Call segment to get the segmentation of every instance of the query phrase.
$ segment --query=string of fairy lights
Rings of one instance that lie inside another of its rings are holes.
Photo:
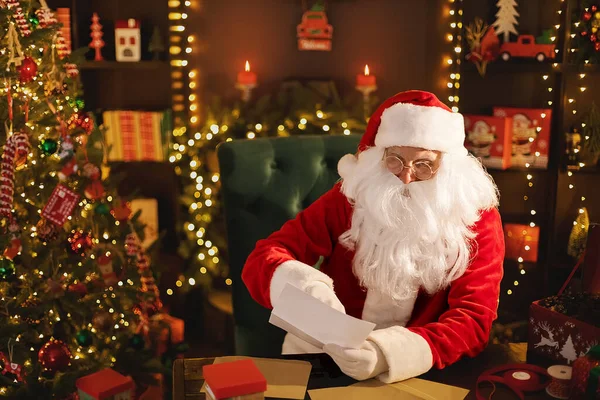
[[[585,69],[577,75],[578,79],[577,90],[574,96],[568,100],[572,107],[572,114],[576,116],[578,112],[577,107],[577,97],[581,96],[587,90]],[[568,177],[567,186],[569,190],[575,190],[574,177],[574,171],[570,170],[566,172]],[[581,23],[582,22],[576,20],[572,22],[572,30],[570,35],[570,39],[575,39]],[[585,196],[581,196],[579,199],[578,211],[577,215],[585,213]],[[573,40],[571,40],[569,48],[569,55],[574,56],[578,50],[575,46]],[[581,147],[585,146],[585,142],[590,138],[587,136],[582,136],[581,139],[582,140]],[[579,125],[582,130],[586,127],[586,123],[583,120]],[[585,167],[585,162],[579,162],[577,167],[581,168]],[[590,64],[589,58],[584,61],[584,67]],[[580,148],[573,149],[574,153],[579,153]],[[576,226],[578,223],[575,219],[572,224]],[[589,12],[589,8],[585,8],[585,12]],[[583,224],[580,228],[584,229],[586,228]]]
[[[463,12],[463,0],[448,0],[447,12],[449,29],[446,35],[446,40],[450,43],[452,48],[450,54],[445,56],[445,62],[448,67],[449,75],[447,85],[449,92],[448,100],[450,103],[453,112],[459,112],[459,99],[460,79],[461,79],[460,70],[462,55],[462,30],[463,24],[462,20]]]
[[[535,177],[531,167],[538,162],[540,155],[540,151],[535,151],[533,165],[530,163],[525,163],[526,172],[525,179],[527,185],[525,193],[523,197],[526,206],[529,210],[530,219],[528,226],[533,229],[537,226],[537,211],[532,207],[528,207],[531,193],[535,185]],[[553,85],[554,81],[554,74],[543,72],[541,76],[542,81],[545,86],[545,91],[549,97],[546,104],[550,109],[553,105],[552,97],[554,89]],[[554,27],[554,33],[550,40],[555,43],[561,27],[561,16],[563,12],[562,7],[564,0],[560,0],[559,8],[557,12],[559,22]],[[522,233],[523,237],[522,246],[522,251],[527,252],[531,251],[531,247],[525,239],[530,233],[527,229],[523,229]],[[518,267],[521,275],[525,275],[526,272],[523,255],[526,253],[522,253],[517,259],[519,264]],[[553,63],[551,67],[553,72],[559,67],[559,63]],[[540,117],[542,120],[548,117],[545,112],[541,112]],[[519,282],[516,278],[513,284],[513,288],[519,287]],[[541,133],[543,128],[537,125],[536,130],[538,135]],[[559,57],[560,51],[557,47],[555,50],[555,57]],[[511,295],[514,293],[509,287],[506,294]],[[530,143],[536,139],[529,137]]]

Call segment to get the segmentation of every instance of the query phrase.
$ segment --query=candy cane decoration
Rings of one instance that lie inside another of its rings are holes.
[[[13,16],[18,26],[21,33],[24,37],[31,35],[31,31],[29,25],[21,7],[18,0],[7,0],[6,3],[9,9],[13,9]]]
[[[51,25],[57,24],[57,20],[54,15],[54,14],[49,8],[45,0],[40,0],[41,8],[36,11],[36,16],[38,17],[39,23],[40,28],[46,28]]]
[[[30,145],[28,137],[24,132],[19,132],[10,136],[4,146],[0,168],[0,216],[11,218],[11,216],[14,197],[15,167],[18,161],[26,158],[30,150]]]

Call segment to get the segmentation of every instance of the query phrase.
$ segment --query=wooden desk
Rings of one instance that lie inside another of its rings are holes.
[[[443,370],[432,370],[419,378],[470,389],[471,392],[466,399],[476,399],[473,390],[478,377],[484,370],[503,364],[525,362],[526,344],[513,344],[509,345],[490,345],[479,356],[472,359],[464,359]],[[173,400],[205,400],[205,395],[199,391],[203,384],[202,365],[213,364],[214,358],[175,359],[173,370]],[[308,389],[314,389],[328,387],[346,386],[356,382],[342,374],[335,364],[327,355],[306,355],[291,357],[283,356],[283,358],[302,359],[310,361],[313,365],[309,382]],[[517,398],[498,387],[493,399],[512,399]],[[533,396],[528,396],[527,399],[551,399],[544,392]],[[310,399],[307,393],[306,399]]]

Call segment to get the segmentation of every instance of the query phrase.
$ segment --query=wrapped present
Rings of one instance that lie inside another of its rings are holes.
[[[76,382],[78,393],[80,400],[111,400],[115,399],[122,400],[132,400],[135,385],[131,377],[126,377],[109,368],[102,370],[80,378]]]
[[[539,233],[539,227],[530,227],[529,225],[513,224],[504,224],[505,244],[505,258],[521,262],[537,262],[538,255]]]
[[[474,115],[464,115],[466,137],[465,146],[471,154],[481,159],[483,165],[491,168],[506,169],[511,166],[512,142],[512,119],[501,117]]]
[[[103,115],[103,123],[106,130],[106,141],[109,148],[108,161],[163,161],[167,159],[171,129],[171,115],[169,111],[161,112],[126,111],[105,111]]]
[[[593,347],[587,354],[580,357],[573,363],[571,386],[571,394],[570,399],[574,400],[595,399],[600,399],[600,345]]]
[[[528,164],[531,168],[546,169],[548,164],[551,126],[551,109],[536,109],[504,107],[494,107],[493,111],[493,115],[499,117],[508,117],[512,118],[512,130],[511,134],[512,140],[512,166],[525,166]]]
[[[248,359],[209,365],[203,365],[203,374],[205,379],[207,396],[209,399],[216,400],[235,398],[241,400],[255,400],[264,399],[264,393],[267,389],[267,381],[252,359]]]
[[[593,346],[599,344],[600,338],[600,295],[585,293],[561,294],[533,302],[530,307],[529,316],[528,350],[527,359],[529,363],[556,364],[563,364],[570,365],[578,358],[588,353]]]

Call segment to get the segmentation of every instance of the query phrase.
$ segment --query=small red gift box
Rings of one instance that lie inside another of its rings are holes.
[[[76,382],[79,396],[86,399],[105,400],[114,399],[131,400],[133,391],[135,385],[131,377],[126,377],[115,371],[109,368],[102,370],[80,378]]]
[[[493,115],[499,117],[512,117],[512,166],[526,166],[527,163],[531,168],[546,169],[548,164],[552,109],[513,108],[511,107],[494,107],[493,111]]]
[[[512,145],[512,119],[501,117],[474,115],[464,115],[466,135],[465,147],[476,157],[480,158],[483,165],[492,168],[506,169],[510,167],[511,163]]]
[[[505,258],[522,262],[537,262],[538,254],[539,232],[539,227],[530,227],[529,225],[513,224],[504,224],[505,244]]]
[[[600,399],[600,344],[599,346],[595,346],[585,355],[577,359],[573,364],[570,399],[574,400],[595,399]]]
[[[242,399],[249,398],[255,399],[264,398],[264,393],[267,389],[267,381],[254,362],[250,359],[246,359],[226,363],[207,365],[203,366],[203,373],[206,385],[206,390],[209,398],[217,400],[240,396]]]
[[[527,360],[531,363],[546,363],[570,365],[579,357],[588,353],[593,346],[597,345],[600,337],[600,327],[593,324],[600,298],[590,294],[581,294],[575,295],[565,294],[536,301],[531,304],[529,312],[529,327]],[[578,314],[577,318],[564,314],[566,313]]]

